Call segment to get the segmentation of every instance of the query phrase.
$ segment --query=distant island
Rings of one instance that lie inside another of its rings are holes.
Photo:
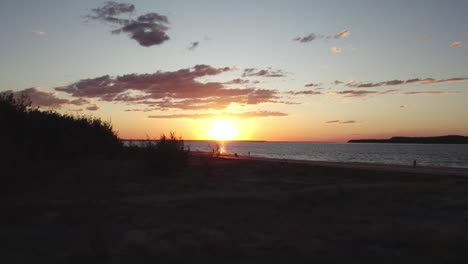
[[[349,140],[348,143],[402,143],[425,144],[468,144],[468,137],[464,136],[456,135],[447,135],[449,136],[426,137],[393,137],[389,139],[365,139]]]

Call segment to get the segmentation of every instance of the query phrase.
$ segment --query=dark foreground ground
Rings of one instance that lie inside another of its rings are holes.
[[[0,263],[468,263],[468,178],[462,176],[413,174],[401,172],[376,171],[279,162],[227,159],[213,159],[191,156],[191,165],[164,176],[137,160],[90,160],[68,165],[18,191],[3,191],[0,207]]]

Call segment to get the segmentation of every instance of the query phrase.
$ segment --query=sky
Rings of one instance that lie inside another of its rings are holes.
[[[0,92],[26,93],[39,108],[77,115],[92,115],[112,123],[121,138],[157,138],[172,131],[186,139],[232,139],[245,140],[342,142],[350,139],[404,136],[468,135],[468,1],[461,0],[351,1],[325,0],[293,1],[266,0],[234,1],[165,1],[149,0],[117,2],[84,0],[76,1],[52,0],[1,0],[0,8]]]

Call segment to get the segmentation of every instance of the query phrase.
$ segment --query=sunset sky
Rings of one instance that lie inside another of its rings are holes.
[[[57,0],[1,0],[0,8],[0,91],[26,92],[41,109],[52,109],[65,113],[97,116],[112,123],[121,138],[157,138],[160,134],[174,131],[185,139],[210,139],[221,133],[232,139],[298,141],[345,141],[350,139],[401,136],[429,136],[453,134],[468,135],[468,1],[464,0],[320,1],[269,0],[203,1],[150,0],[115,2],[88,0],[73,1]]]

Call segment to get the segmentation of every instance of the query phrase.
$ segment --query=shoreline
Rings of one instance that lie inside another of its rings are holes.
[[[468,168],[446,167],[424,166],[416,166],[415,168],[409,165],[388,164],[380,163],[352,162],[343,162],[321,161],[303,160],[285,159],[271,158],[255,156],[238,155],[227,153],[223,153],[218,157],[223,159],[244,160],[256,161],[275,162],[282,162],[295,164],[299,164],[323,167],[328,167],[354,169],[377,171],[394,172],[415,173],[424,174],[441,175],[468,176]],[[193,155],[206,156],[211,156],[212,152],[195,151],[190,153]]]

